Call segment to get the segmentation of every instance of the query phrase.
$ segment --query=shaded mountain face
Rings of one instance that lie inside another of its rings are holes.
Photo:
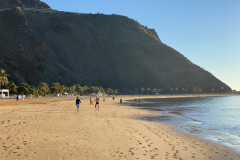
[[[211,74],[191,62],[181,54],[172,48],[162,43],[154,30],[146,28],[135,21],[124,16],[95,14],[79,14],[53,11],[53,10],[22,8],[17,7],[0,12],[0,68],[4,68],[10,75],[9,79],[19,83],[26,82],[32,85],[36,85],[40,82],[58,82],[65,85],[71,85],[75,83],[83,85],[96,85],[106,87],[116,88],[123,93],[135,93],[135,88],[160,88],[166,91],[172,88],[182,88],[190,90],[194,87],[202,88],[204,92],[211,92],[212,88],[217,89],[224,88],[226,92],[231,90],[227,85],[223,83]]]
[[[37,8],[41,8],[50,9],[50,8],[46,3],[42,2],[39,0],[0,0],[0,9],[6,8],[17,7],[24,7]]]

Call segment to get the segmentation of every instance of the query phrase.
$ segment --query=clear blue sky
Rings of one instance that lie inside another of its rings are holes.
[[[52,9],[63,11],[67,11],[83,13],[93,13],[116,14],[128,16],[128,17],[138,21],[143,25],[156,30],[162,42],[176,49],[194,63],[200,66],[214,75],[233,89],[240,90],[240,7],[240,0],[117,0],[89,0],[85,1],[81,0],[42,0],[50,5]]]

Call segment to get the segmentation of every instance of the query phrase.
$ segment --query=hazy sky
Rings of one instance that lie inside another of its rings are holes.
[[[56,0],[42,0],[51,6],[51,8],[62,11],[69,11],[83,13],[94,13],[115,14],[124,15],[137,21],[143,25],[156,30],[162,42],[174,48],[194,63],[200,66],[214,75],[233,89],[240,90],[240,18],[240,0],[117,0]]]

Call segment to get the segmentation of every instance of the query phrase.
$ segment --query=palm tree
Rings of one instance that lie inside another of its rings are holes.
[[[57,94],[58,93],[62,93],[63,92],[63,88],[62,85],[61,85],[58,83],[52,83],[51,88],[50,88],[52,93],[55,94],[53,93]]]
[[[115,95],[119,94],[118,93],[118,89],[115,89],[114,92]]]
[[[152,91],[153,94],[156,94],[157,90],[156,88],[153,88]]]
[[[162,91],[162,89],[160,88],[157,89],[158,94],[160,94]]]
[[[185,90],[183,89],[185,88],[181,88],[181,93],[183,94]]]
[[[91,94],[92,93],[96,93],[95,90],[96,92],[96,87],[95,86],[91,86],[90,89]]]
[[[108,95],[112,94],[113,90],[111,88],[107,88],[107,93]]]
[[[197,87],[193,87],[193,89],[192,89],[194,94],[197,92],[198,88]]]
[[[50,93],[50,89],[48,83],[44,82],[40,82],[38,87],[40,94],[44,95],[48,93]]]
[[[152,89],[148,88],[145,90],[147,91],[147,95],[148,95],[150,90]]]
[[[3,68],[2,70],[1,68],[0,73],[0,88],[1,90],[1,85],[7,85],[8,83],[8,78],[7,77],[8,75]]]
[[[85,86],[83,87],[82,88],[83,95],[85,91],[85,94],[88,94],[90,92],[90,88],[88,86]]]
[[[83,87],[79,84],[77,84],[76,87],[77,94],[82,95],[81,90]]]
[[[8,88],[10,92],[10,94],[16,94],[17,92],[17,87],[13,81],[10,81],[8,84]]]
[[[105,89],[101,86],[100,85],[99,89],[101,93],[105,93]]]
[[[175,89],[176,94],[178,94],[179,90],[180,89],[176,88]]]
[[[145,90],[145,88],[141,87],[140,89],[141,91],[141,93],[142,95]]]
[[[70,94],[75,94],[76,92],[76,85],[74,83],[74,85],[69,87],[69,90]]]

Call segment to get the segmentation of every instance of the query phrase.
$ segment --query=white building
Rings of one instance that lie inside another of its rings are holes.
[[[100,91],[95,95],[98,96],[103,96],[103,95]]]
[[[5,96],[10,97],[9,96],[9,89],[0,89],[0,97],[5,98]],[[6,94],[7,95],[5,95],[5,94]]]

